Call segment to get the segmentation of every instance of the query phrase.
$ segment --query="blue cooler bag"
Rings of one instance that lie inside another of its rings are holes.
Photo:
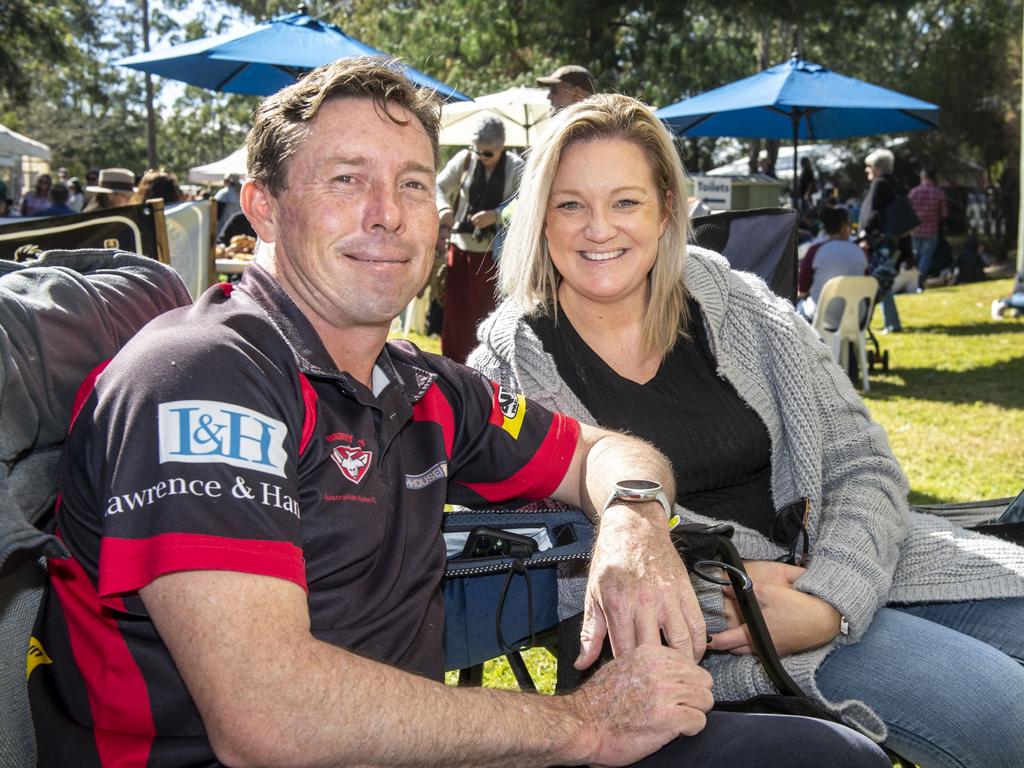
[[[564,562],[589,560],[594,538],[593,524],[582,511],[569,508],[531,508],[527,510],[460,511],[446,514],[443,529],[449,556],[443,585],[445,610],[444,647],[447,670],[465,669],[512,651],[524,650],[532,645],[535,635],[558,624],[557,565]]]

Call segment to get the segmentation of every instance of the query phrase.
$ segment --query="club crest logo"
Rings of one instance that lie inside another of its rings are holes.
[[[498,408],[502,417],[501,427],[514,439],[518,438],[523,423],[526,407],[524,396],[507,390],[503,387],[498,387],[496,395]]]
[[[337,446],[331,452],[331,458],[339,468],[343,476],[354,484],[359,484],[365,475],[370,465],[373,453],[356,446]]]
[[[499,407],[506,419],[515,419],[519,409],[519,397],[514,393],[508,391],[503,388],[499,388],[498,393],[498,397]]]

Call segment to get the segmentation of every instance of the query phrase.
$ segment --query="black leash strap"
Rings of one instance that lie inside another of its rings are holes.
[[[533,601],[532,586],[527,568],[523,559],[517,558],[513,562],[504,582],[499,598],[496,614],[496,635],[501,649],[505,654],[518,653],[534,646],[536,642],[536,635],[533,612]],[[528,626],[529,636],[526,642],[517,647],[511,646],[506,640],[502,631],[502,621],[508,592],[513,578],[516,574],[520,574],[524,577],[526,585]]]

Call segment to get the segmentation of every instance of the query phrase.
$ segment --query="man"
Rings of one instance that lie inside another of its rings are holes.
[[[548,98],[551,104],[551,114],[553,115],[562,109],[586,98],[594,94],[596,90],[590,72],[584,67],[577,65],[565,65],[557,69],[549,76],[536,78],[537,84],[548,88]]]
[[[36,664],[29,679],[42,765],[300,765],[556,763],[630,764],[678,736],[698,733],[712,702],[709,676],[693,662],[705,649],[705,628],[689,582],[669,539],[665,505],[659,500],[625,501],[612,494],[617,480],[650,479],[673,495],[671,471],[662,457],[639,441],[585,426],[506,393],[467,369],[403,343],[385,345],[388,328],[427,277],[439,219],[433,195],[439,113],[432,96],[415,91],[401,75],[374,59],[347,60],[320,68],[260,105],[248,141],[250,179],[242,189],[242,207],[266,246],[237,288],[213,287],[195,305],[157,318],[85,387],[62,465],[56,529],[73,556],[51,561],[51,583],[36,636],[51,663]],[[443,502],[484,504],[507,498],[551,496],[602,515],[594,556],[580,667],[593,663],[607,634],[618,657],[575,694],[555,698],[449,688],[438,682],[442,670],[440,585],[445,557],[440,528]]]
[[[217,210],[218,234],[223,230],[229,220],[242,210],[240,203],[240,193],[241,187],[239,175],[235,173],[226,173],[223,178],[223,186],[214,196]]]
[[[470,147],[455,154],[438,176],[436,183],[436,199],[442,228],[447,227],[451,232],[447,258],[448,268],[441,342],[442,354],[461,364],[476,345],[476,327],[495,307],[493,275],[499,247],[497,240],[503,211],[518,192],[524,162],[516,153],[505,150],[505,126],[499,118],[487,115],[477,124]]]
[[[89,193],[93,196],[86,204],[84,210],[89,211],[125,206],[130,204],[132,196],[135,191],[135,174],[128,168],[104,168],[98,172],[97,182],[86,187],[84,192]]]
[[[949,214],[944,192],[934,184],[934,172],[924,167],[919,174],[920,184],[909,191],[909,199],[921,223],[911,233],[914,257],[919,271],[917,293],[923,292],[933,258],[939,242],[939,229],[941,221]]]
[[[811,246],[800,263],[798,279],[798,311],[809,321],[813,320],[821,290],[832,277],[847,275],[863,276],[868,268],[867,258],[863,250],[849,239],[851,233],[849,214],[846,208],[835,206],[825,206],[821,216],[827,239]]]

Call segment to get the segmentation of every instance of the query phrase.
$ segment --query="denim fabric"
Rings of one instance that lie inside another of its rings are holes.
[[[890,607],[879,610],[863,638],[856,644],[840,647],[827,658],[815,677],[821,693],[830,700],[861,699],[874,709],[889,728],[889,737],[885,745],[926,768],[1010,768],[1024,766],[1024,605],[1024,598]]]
[[[867,738],[849,728],[823,720],[776,714],[757,714],[711,711],[705,729],[695,736],[678,738],[644,760],[634,764],[632,768],[746,768],[890,768],[891,764],[881,749]]]
[[[901,331],[902,327],[894,296],[891,292],[887,292],[880,300],[882,310],[884,327],[890,330],[897,331]]]
[[[930,266],[938,245],[938,235],[930,237],[912,237],[912,245],[916,263],[919,271],[918,287],[923,288],[928,277]]]

